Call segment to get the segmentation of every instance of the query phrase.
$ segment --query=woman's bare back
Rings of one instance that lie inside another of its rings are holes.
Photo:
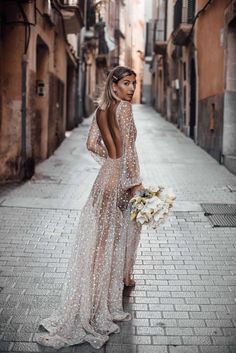
[[[101,133],[102,138],[107,149],[109,157],[113,159],[121,158],[122,154],[122,142],[121,133],[116,117],[116,109],[118,104],[112,104],[108,109],[104,111],[99,109],[97,111],[96,118],[99,129]]]

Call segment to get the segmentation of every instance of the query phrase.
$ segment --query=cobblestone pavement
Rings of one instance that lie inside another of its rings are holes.
[[[166,223],[155,230],[143,229],[135,271],[136,285],[135,290],[125,292],[124,300],[126,309],[133,313],[133,321],[121,324],[121,334],[112,335],[107,345],[100,350],[96,350],[85,344],[59,350],[61,353],[70,352],[91,353],[95,352],[108,353],[236,353],[236,307],[235,303],[236,241],[236,228],[212,228],[200,205],[201,202],[236,203],[236,193],[230,192],[228,185],[236,186],[236,178],[172,125],[164,120],[148,106],[133,106],[138,132],[137,144],[144,184],[163,184],[172,187],[177,197],[171,216]],[[81,208],[87,197],[99,167],[85,150],[86,136],[91,119],[87,119],[77,128],[71,134],[48,160],[38,165],[35,176],[29,181],[23,184],[0,187],[0,267],[0,352],[55,352],[55,350],[38,345],[34,340],[34,334],[39,331],[38,324],[40,317],[45,317],[58,305],[62,286],[66,278],[66,268]]]

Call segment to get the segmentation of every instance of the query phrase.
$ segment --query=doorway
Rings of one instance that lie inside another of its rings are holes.
[[[225,78],[224,110],[223,135],[223,144],[222,151],[224,159],[224,163],[229,170],[235,174],[236,174],[236,113],[235,115],[236,109],[236,18],[228,24],[227,37],[227,41],[225,55],[226,55]]]
[[[195,139],[195,134],[196,114],[196,78],[195,63],[194,59],[191,60],[190,75],[190,118],[189,125],[190,123],[189,130],[189,134],[190,138]]]
[[[48,81],[49,59],[49,52],[48,47],[38,35],[37,39],[36,50],[36,80],[35,95],[36,107],[34,121],[32,121],[32,145],[33,157],[36,162],[47,158],[47,151],[48,129],[48,110],[49,102]]]

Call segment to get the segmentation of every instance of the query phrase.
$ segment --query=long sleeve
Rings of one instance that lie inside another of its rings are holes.
[[[108,155],[107,150],[104,144],[102,144],[102,140],[101,136],[96,120],[96,111],[95,111],[91,125],[89,130],[86,144],[87,148],[92,156],[98,163],[102,165]]]
[[[123,150],[121,172],[121,182],[122,188],[126,190],[134,186],[143,183],[140,174],[140,169],[138,157],[135,144],[136,136],[137,132],[133,117],[132,110],[132,106],[129,102],[121,101],[118,107],[118,111],[117,113],[120,124],[122,134],[123,146]]]

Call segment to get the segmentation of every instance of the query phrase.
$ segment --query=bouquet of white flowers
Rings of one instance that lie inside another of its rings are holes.
[[[142,225],[146,224],[154,226],[154,228],[165,220],[168,216],[169,210],[172,206],[174,201],[176,198],[171,189],[168,189],[162,186],[155,187],[149,187],[135,193],[135,195],[130,199],[129,203],[129,207],[131,220],[135,220]]]

